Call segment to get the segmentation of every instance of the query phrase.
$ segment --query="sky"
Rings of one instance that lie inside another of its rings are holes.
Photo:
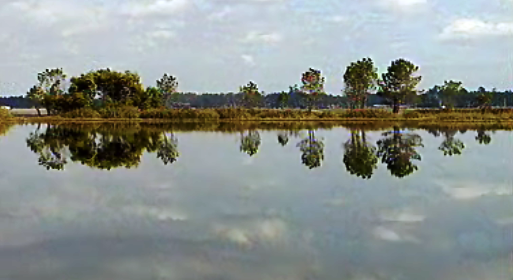
[[[326,79],[326,92],[339,95],[343,87],[342,75],[351,62],[367,57],[373,58],[381,74],[394,59],[404,58],[419,66],[419,73],[423,78],[419,87],[425,89],[452,79],[462,81],[466,88],[475,89],[480,86],[502,90],[513,88],[513,0],[336,0],[136,0],[0,0],[0,95],[22,95],[36,82],[37,73],[49,68],[62,67],[69,77],[105,67],[120,71],[130,70],[139,73],[145,86],[152,86],[165,73],[177,76],[180,92],[236,92],[240,86],[254,80],[265,93],[287,90],[290,85],[300,84],[301,74],[311,67],[321,70]]]

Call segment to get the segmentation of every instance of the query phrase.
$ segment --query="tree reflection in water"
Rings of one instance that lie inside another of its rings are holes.
[[[63,170],[68,162],[77,162],[93,168],[108,170],[121,167],[127,168],[138,167],[144,152],[155,153],[157,158],[165,165],[174,164],[180,156],[178,149],[178,140],[174,134],[166,131],[173,131],[177,128],[168,129],[157,126],[130,126],[101,124],[103,125],[47,125],[42,129],[40,125],[26,138],[26,143],[30,150],[37,154],[39,164],[48,170]],[[422,138],[419,134],[401,132],[398,126],[392,130],[384,133],[374,146],[368,140],[364,130],[356,128],[351,129],[351,136],[343,145],[344,152],[343,161],[346,169],[350,174],[365,179],[369,179],[373,176],[379,162],[385,164],[392,175],[401,178],[414,173],[418,168],[414,161],[421,161],[421,156],[417,151],[417,147],[423,147]],[[321,167],[324,157],[324,140],[316,137],[316,130],[306,127],[307,135],[301,135],[298,129],[285,130],[277,133],[278,143],[282,146],[288,145],[294,137],[301,138],[297,145],[300,150],[302,163],[310,169]],[[458,130],[450,129],[427,129],[428,132],[436,137],[444,135],[444,139],[438,148],[446,155],[459,155],[465,147],[462,141],[456,138]],[[262,143],[260,132],[255,128],[240,131],[240,151],[252,156],[257,154]],[[480,127],[475,138],[479,144],[488,145],[491,141],[490,133]]]
[[[41,133],[39,126],[26,140],[27,146],[35,153],[39,155],[39,164],[48,169],[63,170],[68,158],[74,162],[79,162],[84,165],[95,168],[108,170],[120,167],[130,168],[139,166],[141,157],[145,150],[151,153],[157,152],[157,157],[166,164],[175,162],[179,155],[177,148],[177,140],[172,135],[168,138],[163,132],[146,130],[147,129],[125,130],[116,129],[110,130],[86,129],[48,125],[45,131]]]
[[[445,157],[446,156],[461,155],[462,151],[465,147],[464,143],[460,140],[455,138],[455,135],[459,132],[456,130],[441,130],[441,132],[444,136],[445,138],[443,142],[441,144],[438,149],[442,151]]]
[[[315,134],[314,130],[308,130],[308,136],[299,142],[297,145],[302,153],[301,160],[302,158],[302,163],[311,169],[316,168],[321,166],[322,161],[324,158],[324,144],[322,139],[315,138]]]
[[[361,130],[359,131],[352,130],[351,133],[351,137],[343,146],[345,151],[343,159],[346,169],[350,174],[355,175],[364,179],[370,179],[372,176],[375,169],[377,168],[378,158],[376,154],[376,148],[366,140],[365,131]]]
[[[384,138],[377,141],[378,150],[376,155],[381,159],[382,163],[386,164],[388,169],[392,175],[401,178],[411,174],[419,168],[411,160],[416,160],[420,161],[421,157],[415,149],[417,147],[423,147],[421,136],[417,134],[400,132],[399,127],[394,127],[393,131],[383,133]]]
[[[241,132],[240,136],[241,138],[240,151],[244,152],[251,156],[255,155],[258,151],[261,141],[260,133],[256,130],[252,130],[247,133]]]
[[[477,135],[475,138],[478,143],[481,144],[487,145],[491,143],[491,138],[490,134],[483,130],[477,130]]]

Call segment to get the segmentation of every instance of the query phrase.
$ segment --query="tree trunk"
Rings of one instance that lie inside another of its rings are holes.
[[[41,113],[39,107],[37,107],[35,108],[37,112],[39,117],[41,117]]]
[[[395,114],[399,113],[399,108],[400,110],[399,105],[399,104],[398,102],[394,102],[393,105],[393,113]]]

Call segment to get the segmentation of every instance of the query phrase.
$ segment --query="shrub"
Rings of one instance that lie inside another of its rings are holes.
[[[11,117],[11,115],[9,111],[10,110],[4,109],[0,109],[0,119],[3,119]]]
[[[133,106],[117,105],[109,105],[105,107],[100,109],[99,112],[102,118],[126,118],[131,119],[138,118],[140,117],[140,113],[138,108]]]
[[[402,116],[405,118],[420,118],[424,116],[420,113],[414,110],[410,110],[412,111],[406,111]]]
[[[101,118],[101,117],[100,113],[91,108],[86,108],[88,107],[84,108],[73,110],[63,114],[61,114],[62,117],[67,118]]]

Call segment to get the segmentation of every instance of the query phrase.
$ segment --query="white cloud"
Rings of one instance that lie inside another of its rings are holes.
[[[128,4],[121,9],[122,14],[131,16],[136,17],[142,17],[154,15],[169,15],[183,10],[187,8],[191,4],[191,0],[157,0],[150,4],[144,3]]]
[[[406,10],[410,10],[413,8],[417,8],[420,6],[427,4],[427,0],[381,0],[380,4],[386,7],[397,10],[402,10],[402,11]]]
[[[445,27],[440,35],[441,39],[448,39],[458,37],[462,37],[467,38],[471,37],[492,36],[498,36],[513,35],[513,22],[498,22],[500,23],[486,22],[478,19],[466,18],[454,20],[449,26]]]
[[[174,37],[175,35],[176,34],[172,31],[168,30],[156,30],[154,31],[148,32],[148,36],[152,38],[159,39],[169,39]]]
[[[374,228],[373,232],[372,232],[375,237],[376,238],[384,241],[395,242],[408,242],[419,243],[420,241],[416,238],[410,235],[406,234],[400,234],[397,232],[391,229],[380,226]]]
[[[213,230],[216,235],[222,238],[241,246],[251,248],[260,242],[275,242],[286,238],[287,226],[284,221],[274,218],[271,219],[265,219],[259,220],[245,224],[246,225],[237,226],[215,225]]]
[[[212,20],[216,21],[218,20],[222,20],[226,19],[226,17],[234,12],[234,8],[231,6],[225,6],[220,10],[216,12],[210,14],[207,18],[208,20]]]
[[[270,33],[266,33],[254,31],[252,31],[247,33],[246,37],[244,39],[245,42],[260,43],[262,43],[271,44],[280,42],[282,40],[282,36],[278,33],[274,32]]]
[[[245,55],[241,55],[241,57],[245,64],[249,65],[250,66],[254,66],[255,64],[254,58],[253,56],[244,54]]]
[[[328,21],[336,23],[346,22],[347,20],[347,18],[343,16],[339,15],[335,15],[335,16],[328,17]]]
[[[457,182],[452,182],[435,182],[435,184],[441,187],[442,191],[454,199],[459,200],[467,200],[476,199],[487,195],[504,196],[513,195],[513,190],[511,186],[498,184],[493,184],[478,182],[469,182],[465,181]]]
[[[425,217],[422,215],[407,211],[403,211],[399,212],[396,212],[382,213],[381,218],[384,221],[392,222],[413,223],[420,222],[424,221]]]

